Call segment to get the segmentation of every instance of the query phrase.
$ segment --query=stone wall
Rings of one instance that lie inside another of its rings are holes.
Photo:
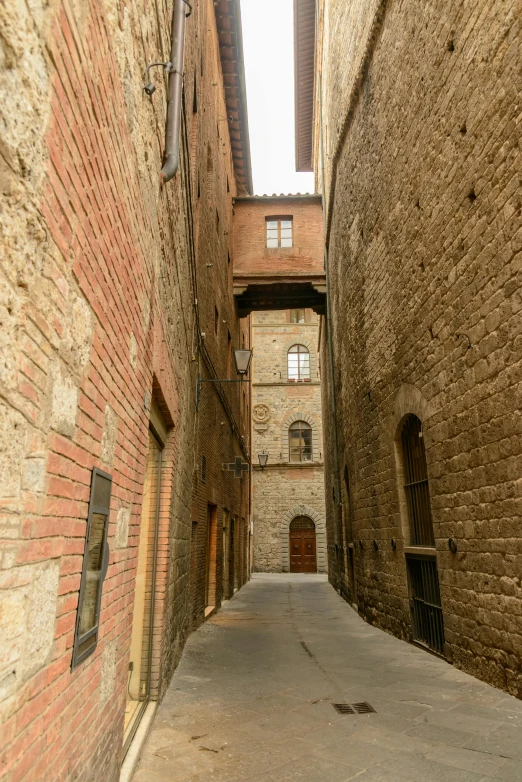
[[[354,549],[346,532],[342,541],[332,523],[329,529],[330,577],[367,620],[405,639],[411,638],[396,440],[403,416],[414,412],[423,422],[448,659],[478,677],[521,697],[522,643],[521,429],[520,394],[522,378],[520,133],[522,5],[521,0],[465,3],[441,0],[421,5],[390,0],[377,6],[372,23],[366,1],[351,2],[349,15],[334,1],[325,4],[323,62],[327,91],[323,96],[323,122],[336,137],[328,142],[328,235],[331,276],[331,300],[341,481],[346,467],[349,483]],[[354,38],[348,17],[366,21],[347,56],[346,41]],[[334,466],[329,453],[326,467],[327,503],[331,492]],[[339,81],[342,111],[331,99],[334,82]],[[348,568],[349,556],[355,556],[355,586]],[[448,550],[449,537],[457,540],[456,554]],[[343,488],[345,528],[349,503]]]
[[[289,570],[289,556],[288,547],[290,522],[296,515],[308,515],[316,524],[317,546],[317,562],[319,572],[326,572],[326,545],[324,503],[321,391],[317,354],[318,317],[310,311],[306,311],[306,322],[302,324],[290,323],[290,311],[274,312],[258,312],[253,315],[253,343],[254,347],[253,384],[253,463],[257,463],[257,454],[262,451],[269,453],[268,466],[262,473],[258,467],[254,473],[253,489],[254,529],[254,569],[259,572],[285,572]],[[306,420],[312,428],[313,463],[289,464],[288,441],[288,428],[295,420]],[[287,350],[294,344],[303,344],[309,348],[311,361],[311,383],[295,383],[288,380],[287,367]]]
[[[189,580],[194,446],[200,424],[195,416],[197,356],[197,316],[201,331],[212,334],[217,306],[236,335],[229,260],[234,179],[225,107],[213,2],[197,3],[187,25],[182,165],[177,177],[162,190],[159,183],[166,111],[166,83],[160,70],[154,73],[157,90],[151,99],[142,91],[146,64],[169,58],[172,3],[117,0],[57,0],[24,4],[7,0],[0,10],[0,159],[2,267],[0,277],[0,584],[2,607],[0,622],[1,779],[10,782],[41,779],[116,780],[119,774],[141,507],[151,399],[160,405],[169,429],[164,464],[153,668],[153,694],[162,695],[190,629]],[[110,561],[102,597],[99,640],[95,652],[72,672],[71,659],[84,547],[91,472],[95,465],[112,474],[113,484],[109,533]],[[222,342],[209,345],[206,365],[221,371],[227,355]],[[228,425],[235,419],[245,435],[247,418],[237,399],[230,398]],[[245,514],[249,501],[234,486],[230,505]],[[221,416],[211,425],[215,441],[221,432]],[[196,261],[192,253],[194,230],[200,245]]]

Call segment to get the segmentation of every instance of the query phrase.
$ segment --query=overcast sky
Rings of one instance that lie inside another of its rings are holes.
[[[255,194],[314,192],[313,173],[295,173],[293,27],[293,0],[241,0],[241,4],[250,138],[254,190]]]

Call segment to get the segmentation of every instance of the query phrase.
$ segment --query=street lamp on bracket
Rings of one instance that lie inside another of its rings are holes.
[[[253,350],[242,348],[234,350],[234,358],[236,367],[236,371],[239,376],[239,379],[221,379],[217,378],[213,379],[201,379],[199,375],[198,376],[197,384],[196,407],[199,407],[199,404],[201,396],[201,385],[204,383],[236,383],[251,382],[245,379],[245,377],[248,372],[252,357]]]
[[[267,465],[269,454],[263,451],[263,452],[259,453],[258,455],[259,465],[261,469],[262,472]]]

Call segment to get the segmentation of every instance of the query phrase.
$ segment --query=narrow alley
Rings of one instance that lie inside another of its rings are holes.
[[[0,782],[451,782],[522,781],[522,0],[0,0]]]
[[[518,782],[522,779],[522,702],[452,667],[448,663],[365,623],[321,575],[255,574],[252,581],[189,639],[183,657],[155,719],[133,782],[170,782],[214,780],[221,782],[292,780],[334,782],[356,779],[363,782],[402,782],[412,780],[427,782],[484,782],[495,779]],[[375,713],[340,715],[332,704],[370,704]]]

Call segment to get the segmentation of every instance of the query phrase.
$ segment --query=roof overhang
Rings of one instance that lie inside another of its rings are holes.
[[[313,134],[314,100],[315,53],[316,23],[316,0],[294,0],[294,69],[295,91],[295,135],[296,157],[296,172],[313,172]]]
[[[296,194],[265,195],[247,196],[238,197],[234,198],[234,203],[244,203],[276,201],[278,202],[285,201],[299,201],[314,202],[320,204],[322,203],[322,196],[318,194],[312,194],[308,193],[304,194],[298,193]]]
[[[244,63],[240,4],[240,0],[219,0],[214,3],[226,104],[227,114],[237,186],[239,195],[251,194],[253,191],[251,165]]]

